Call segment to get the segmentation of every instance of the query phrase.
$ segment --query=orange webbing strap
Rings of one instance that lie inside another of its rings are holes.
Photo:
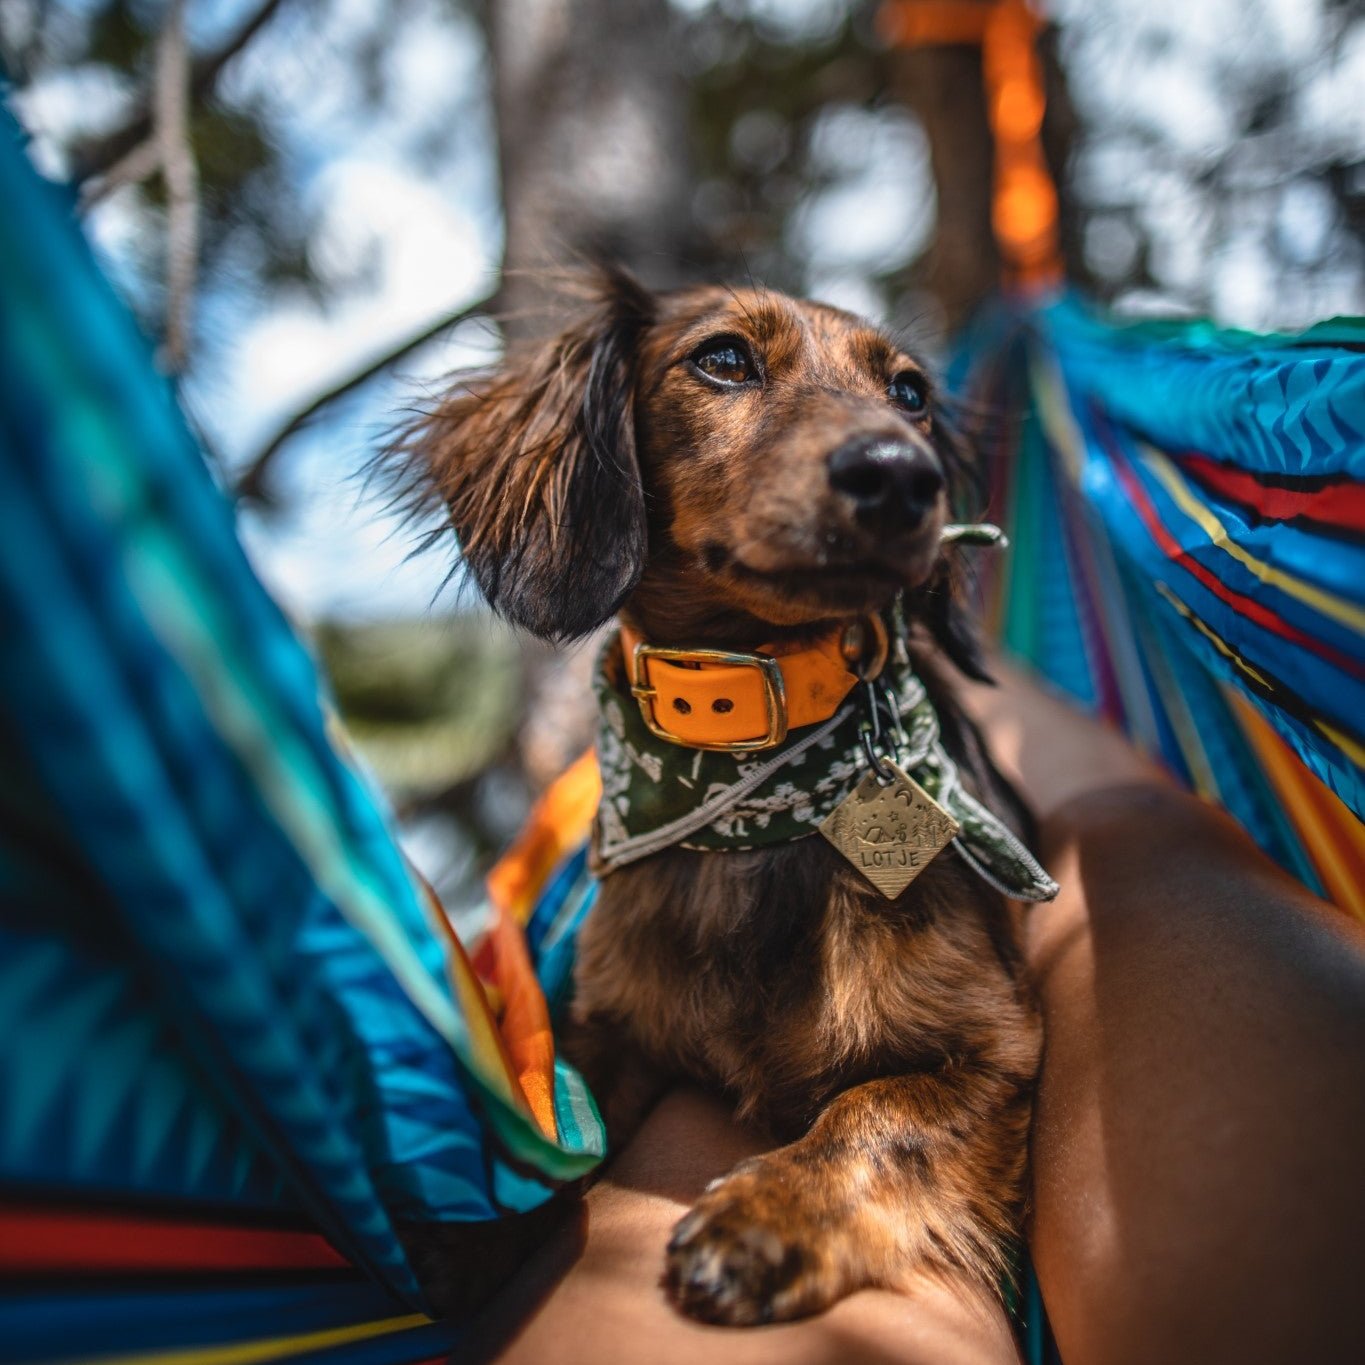
[[[1028,0],[884,0],[878,15],[878,27],[888,42],[907,47],[980,43],[989,117],[995,152],[992,222],[1003,260],[1006,286],[1045,287],[1058,283],[1063,275],[1058,233],[1058,196],[1043,150],[1041,134],[1046,101],[1042,70],[1036,51],[1036,38],[1043,24]]]
[[[884,38],[894,44],[906,47],[937,45],[969,45],[983,43],[988,23],[995,7],[994,0],[886,0],[877,17],[878,28]]]
[[[490,872],[485,884],[492,904],[508,911],[519,924],[525,924],[549,875],[567,854],[582,844],[589,835],[601,793],[601,781],[594,751],[587,751],[559,776],[537,801],[516,841]]]

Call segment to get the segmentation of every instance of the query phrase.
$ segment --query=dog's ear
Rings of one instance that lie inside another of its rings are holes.
[[[444,504],[467,567],[490,605],[503,617],[545,639],[564,642],[587,634],[610,618],[641,578],[646,554],[645,500],[635,449],[633,392],[637,346],[654,313],[654,296],[625,272],[603,269],[594,280],[591,300],[581,317],[545,343],[512,349],[498,371],[462,385],[404,431],[396,448],[409,475],[426,484],[428,495]]]

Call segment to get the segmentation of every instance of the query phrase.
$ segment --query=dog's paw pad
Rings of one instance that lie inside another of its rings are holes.
[[[664,1285],[675,1304],[689,1315],[708,1322],[731,1325],[750,1325],[803,1316],[824,1307],[836,1296],[825,1291],[826,1276],[820,1272],[819,1257],[762,1210],[763,1201],[727,1190],[723,1183],[704,1196],[699,1205],[679,1222],[668,1245]]]

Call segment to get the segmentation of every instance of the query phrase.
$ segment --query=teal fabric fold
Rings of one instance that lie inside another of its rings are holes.
[[[0,119],[0,720],[13,759],[0,772],[4,810],[44,812],[45,837],[0,842],[9,897],[0,907],[5,1030],[0,1030],[0,1109],[25,1118],[0,1139],[0,1180],[137,1197],[306,1211],[345,1254],[399,1299],[420,1307],[423,1297],[395,1229],[404,1222],[486,1219],[534,1206],[599,1160],[602,1133],[575,1077],[560,1071],[567,1143],[553,1143],[486,1083],[421,895],[396,844],[386,808],[362,774],[334,748],[314,662],[252,572],[235,535],[233,519],[144,340],[98,270],[73,217],[70,192],[41,180],[28,163],[16,125]],[[41,1084],[27,1048],[42,1038]]]

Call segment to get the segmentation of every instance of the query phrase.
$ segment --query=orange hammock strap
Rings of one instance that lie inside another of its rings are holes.
[[[1007,287],[1037,288],[1055,285],[1062,277],[1058,229],[1058,194],[1043,150],[1042,129],[1046,100],[1042,68],[1035,46],[1043,22],[1027,0],[885,0],[878,14],[878,28],[887,42],[903,47],[980,44],[989,123],[995,148],[991,222],[1001,253]]]

